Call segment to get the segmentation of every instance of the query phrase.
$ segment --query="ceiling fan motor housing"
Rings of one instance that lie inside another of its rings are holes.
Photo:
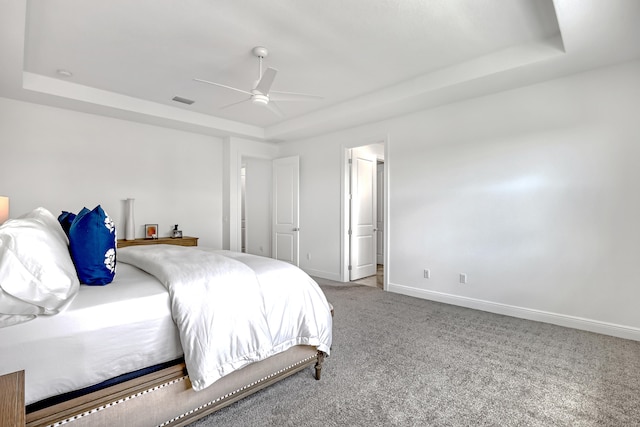
[[[258,93],[256,93],[252,95],[251,100],[253,104],[263,105],[267,105],[269,102],[269,97],[266,95]]]
[[[260,58],[264,58],[267,57],[268,53],[268,49],[264,47],[260,46],[257,46],[252,49],[252,53],[256,56]]]

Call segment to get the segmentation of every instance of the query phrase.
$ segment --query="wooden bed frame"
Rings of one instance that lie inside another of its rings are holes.
[[[235,402],[299,371],[315,364],[315,378],[319,381],[325,354],[312,346],[299,345],[262,361],[249,365],[222,378],[206,389],[198,392],[193,391],[183,363],[76,398],[36,411],[26,414],[26,427],[67,425],[71,427],[90,426],[184,426],[211,413]]]

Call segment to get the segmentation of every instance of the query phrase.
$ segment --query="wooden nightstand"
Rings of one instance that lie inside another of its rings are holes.
[[[181,238],[176,238],[164,237],[156,239],[139,239],[131,240],[119,239],[117,242],[117,247],[121,248],[130,246],[143,245],[166,244],[184,246],[196,246],[199,238],[195,237],[185,236]]]
[[[25,424],[25,411],[24,378],[24,370],[0,376],[0,422],[2,426],[18,426],[23,427]]]

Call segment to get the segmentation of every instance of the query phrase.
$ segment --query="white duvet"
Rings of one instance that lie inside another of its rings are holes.
[[[118,262],[131,264],[155,276],[169,291],[173,318],[179,331],[187,368],[194,390],[202,390],[223,376],[252,362],[261,360],[299,344],[311,345],[328,354],[331,346],[332,321],[328,302],[317,284],[303,271],[289,264],[268,258],[225,251],[218,251],[169,245],[151,245],[122,248],[117,251]]]

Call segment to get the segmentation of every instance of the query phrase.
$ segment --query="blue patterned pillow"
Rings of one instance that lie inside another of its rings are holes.
[[[65,211],[61,211],[63,212],[58,216],[58,220],[68,238],[69,235],[69,230],[76,216],[76,215],[70,212]]]
[[[80,211],[71,224],[69,231],[69,246],[71,254],[80,282],[89,285],[105,285],[112,282],[115,275],[116,261],[116,232],[114,223],[99,205],[90,212],[86,207]]]

